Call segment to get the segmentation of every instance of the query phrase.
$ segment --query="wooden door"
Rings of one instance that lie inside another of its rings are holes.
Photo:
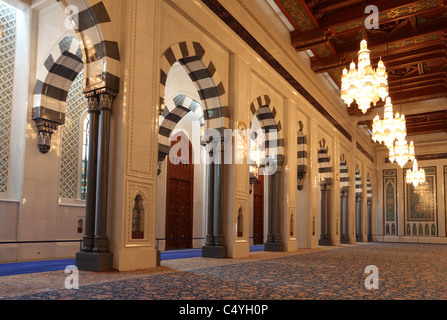
[[[254,184],[253,192],[254,196],[254,203],[253,208],[254,212],[253,217],[253,235],[254,239],[253,240],[255,245],[264,243],[264,176],[260,175],[258,179]]]
[[[182,132],[173,137],[171,147],[181,147],[174,158],[167,157],[167,184],[166,207],[166,238],[171,240],[166,240],[166,250],[192,248],[193,224],[193,194],[194,172],[194,166],[192,163],[192,146],[188,139]],[[189,154],[182,154],[181,150],[189,150]],[[189,160],[187,164],[179,162],[183,160]]]

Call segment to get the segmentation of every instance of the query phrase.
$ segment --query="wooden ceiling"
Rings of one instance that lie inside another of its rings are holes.
[[[295,0],[274,0],[295,29],[291,34],[292,44],[297,51],[311,50],[314,56],[311,60],[312,70],[316,73],[328,73],[340,88],[342,69],[348,66],[354,60],[357,64],[357,54],[360,48],[360,41],[365,37],[368,41],[373,68],[382,57],[389,74],[389,91],[394,105],[430,99],[447,97],[447,0]],[[365,30],[365,20],[371,14],[364,9],[369,5],[375,5],[379,10],[380,25],[378,30]],[[359,116],[363,115],[354,103],[347,111],[352,116]],[[413,115],[420,120],[432,121],[434,117],[422,115]],[[430,125],[426,125],[426,131],[420,129],[417,134],[430,133]],[[446,119],[444,114],[444,132],[447,132]],[[382,107],[383,103],[379,102],[376,107]],[[373,107],[368,113],[372,113]]]

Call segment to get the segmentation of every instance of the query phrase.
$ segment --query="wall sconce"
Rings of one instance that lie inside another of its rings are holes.
[[[160,105],[159,114],[161,116],[162,116],[165,110],[165,104],[164,103]]]
[[[161,173],[161,171],[163,160],[158,160],[157,171],[157,175],[160,175]]]
[[[253,186],[256,181],[258,180],[259,174],[259,168],[256,166],[250,166],[250,188],[249,190],[250,194],[251,194],[253,190]]]
[[[235,145],[236,151],[236,163],[243,163],[244,158],[247,156],[247,149],[248,151],[247,144],[247,127],[245,123],[241,121],[241,122],[238,123],[238,131],[236,137],[236,147]]]

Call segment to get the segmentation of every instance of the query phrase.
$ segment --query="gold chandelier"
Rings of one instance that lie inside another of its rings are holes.
[[[393,146],[394,147],[390,149],[389,158],[390,162],[393,163],[395,162],[399,164],[399,166],[403,168],[408,161],[415,161],[414,143],[412,140],[409,146],[408,143],[406,139],[398,139]]]
[[[373,122],[372,135],[372,139],[374,142],[383,143],[391,150],[393,148],[395,140],[405,140],[407,133],[405,116],[398,113],[394,117],[393,110],[393,106],[391,102],[391,98],[387,96],[384,112],[384,119],[380,121],[379,115],[376,116]]]
[[[416,187],[420,184],[426,183],[425,182],[425,170],[421,168],[422,169],[418,169],[418,164],[416,158],[413,162],[413,169],[407,170],[406,177],[406,181],[409,185],[411,183]]]
[[[372,102],[375,106],[380,99],[385,100],[389,93],[388,90],[388,75],[383,62],[380,58],[376,71],[372,68],[370,58],[370,52],[367,47],[367,41],[363,40],[360,46],[360,50],[358,53],[358,70],[354,62],[351,63],[349,72],[345,67],[343,71],[341,91],[341,97],[348,106],[355,100],[358,105],[360,110],[365,114],[370,107]]]

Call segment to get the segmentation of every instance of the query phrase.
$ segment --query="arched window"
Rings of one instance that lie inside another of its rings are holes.
[[[81,129],[82,137],[81,144],[82,142],[81,149],[81,167],[80,188],[80,198],[85,201],[87,197],[87,178],[88,156],[89,135],[90,115],[88,114],[83,117],[81,124]]]
[[[84,81],[83,71],[81,71],[72,84],[68,93],[65,125],[61,127],[60,164],[60,175],[59,194],[62,201],[72,202],[76,200],[86,200],[86,161],[84,164],[83,160],[88,160],[88,130],[89,116],[87,112],[88,106],[88,102],[83,92],[83,79]]]

